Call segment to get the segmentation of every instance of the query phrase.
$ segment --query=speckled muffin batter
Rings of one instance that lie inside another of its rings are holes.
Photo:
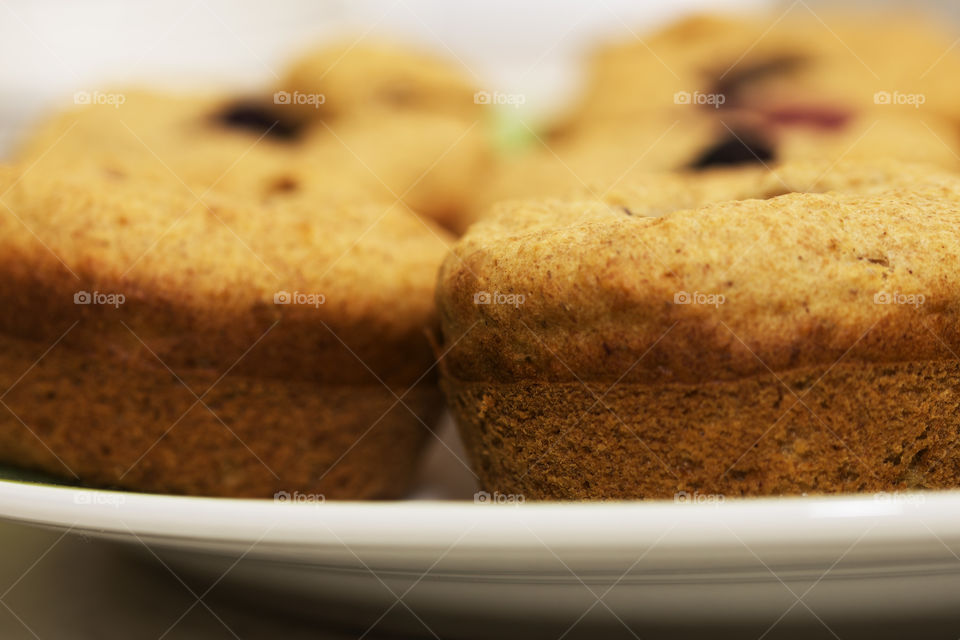
[[[0,460],[94,483],[148,491],[225,496],[268,497],[279,491],[322,494],[327,498],[393,498],[404,494],[440,406],[427,334],[436,322],[433,294],[436,270],[452,238],[399,205],[275,203],[261,206],[212,192],[199,200],[187,192],[147,181],[78,168],[66,174],[5,168],[0,173],[4,215],[0,215],[0,385],[6,391],[0,421]]]
[[[374,43],[345,50],[335,45],[297,61],[279,86],[247,96],[173,94],[121,89],[91,93],[85,102],[41,122],[23,141],[14,159],[47,172],[88,166],[106,173],[142,178],[190,189],[198,194],[213,190],[260,202],[282,199],[334,202],[403,202],[422,215],[456,231],[466,226],[466,209],[475,197],[476,184],[491,167],[485,106],[474,101],[474,91],[458,68],[404,48]]]
[[[945,488],[960,485],[960,452],[956,437],[960,407],[960,345],[957,261],[960,256],[960,179],[932,168],[893,164],[840,166],[805,164],[730,173],[730,180],[657,175],[588,199],[504,202],[461,239],[441,270],[437,294],[446,356],[442,383],[484,488],[544,499],[664,498],[682,491],[733,496]]]

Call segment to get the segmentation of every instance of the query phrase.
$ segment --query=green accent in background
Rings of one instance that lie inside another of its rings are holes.
[[[492,109],[491,120],[491,125],[494,147],[497,153],[503,156],[515,155],[538,144],[537,136],[542,135],[542,131],[537,131],[538,123],[525,123],[519,115],[517,109],[509,105],[498,105]]]

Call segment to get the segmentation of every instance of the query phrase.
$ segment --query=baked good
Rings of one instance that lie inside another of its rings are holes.
[[[638,180],[653,171],[675,171],[701,177],[726,168],[759,167],[784,162],[869,161],[878,158],[895,158],[903,161],[932,164],[947,169],[960,169],[960,159],[951,122],[933,117],[921,119],[900,113],[874,110],[845,120],[841,126],[826,128],[811,126],[767,126],[757,123],[755,118],[727,118],[721,121],[697,114],[651,113],[641,121],[624,128],[615,122],[593,126],[589,131],[548,141],[501,161],[474,203],[470,219],[480,219],[494,203],[507,199],[549,197],[563,197],[587,184],[594,185],[599,191]]]
[[[290,102],[301,110],[305,117],[347,115],[368,108],[453,115],[472,121],[483,116],[483,107],[476,97],[478,89],[469,77],[469,70],[461,68],[455,62],[421,50],[413,46],[385,40],[369,41],[361,37],[332,43],[302,55],[289,66],[277,84],[278,91],[297,92],[305,97],[298,99],[290,96]]]
[[[477,182],[491,165],[483,106],[475,103],[459,71],[441,63],[419,66],[424,56],[372,44],[345,51],[333,47],[295,63],[284,84],[258,96],[184,95],[128,90],[93,92],[73,108],[43,121],[25,138],[14,158],[23,165],[36,165],[40,171],[59,171],[78,166],[190,188],[198,194],[212,190],[262,202],[279,199],[298,199],[356,203],[364,199],[388,204],[398,200],[450,229],[460,229]],[[459,96],[449,109],[435,107],[425,98],[414,101],[424,107],[401,106],[389,96],[391,87],[408,87],[414,96],[435,95],[444,104],[444,95]],[[421,81],[410,80],[415,69],[425,78]],[[394,62],[376,67],[386,56]],[[372,66],[378,69],[374,80],[369,76]],[[455,107],[469,97],[467,108]]]
[[[886,14],[879,10],[868,15],[831,13],[814,15],[800,6],[784,13],[751,16],[697,15],[683,19],[643,38],[632,38],[598,48],[588,66],[586,86],[581,101],[560,127],[571,129],[588,128],[599,121],[618,120],[625,124],[652,110],[681,107],[712,113],[746,110],[761,113],[791,111],[844,113],[875,109],[956,119],[960,114],[960,93],[952,79],[960,69],[960,56],[953,49],[954,35],[931,21],[912,15]]]
[[[960,72],[960,60],[951,47],[953,40],[934,25],[911,17],[826,16],[824,21],[799,8],[781,15],[744,17],[702,15],[687,18],[643,38],[607,45],[596,52],[588,68],[585,90],[577,105],[526,151],[503,163],[474,203],[472,216],[479,219],[491,204],[506,198],[562,196],[572,183],[626,180],[652,170],[704,171],[719,166],[815,160],[826,162],[887,158],[935,164],[954,170],[960,167],[960,150],[955,133],[960,110],[960,92],[952,79]],[[904,54],[888,55],[892,47]]]
[[[347,167],[371,185],[458,232],[466,228],[468,210],[480,183],[493,164],[488,132],[488,107],[482,100],[468,69],[415,47],[385,40],[371,41],[348,40],[328,45],[302,55],[290,65],[277,84],[276,96],[280,96],[285,109],[309,124],[307,167]]]
[[[261,205],[212,191],[199,199],[185,189],[82,167],[62,173],[8,167],[0,171],[4,213],[0,218],[0,385],[5,390],[0,418],[0,460],[77,479],[89,484],[150,491],[222,496],[322,495],[326,498],[385,498],[403,495],[440,407],[427,331],[437,322],[432,297],[437,267],[451,237],[399,205],[281,201]]]
[[[459,241],[441,269],[437,294],[444,352],[442,383],[483,488],[533,499],[665,498],[694,492],[735,496],[945,488],[960,486],[960,449],[956,440],[960,402],[955,382],[960,369],[959,277],[954,267],[960,252],[960,178],[933,168],[895,164],[826,166],[816,163],[729,172],[730,179],[655,175],[634,186],[620,186],[597,199],[502,202]]]
[[[123,90],[101,94],[123,98],[112,104],[92,100],[44,119],[26,135],[14,157],[37,172],[61,173],[75,167],[97,170],[106,175],[134,178],[191,189],[199,196],[209,189],[259,201],[297,195],[308,177],[315,182],[314,191],[345,192],[345,197],[357,200],[363,193],[363,182],[335,165],[324,172],[297,170],[305,128],[301,123],[284,118],[283,112],[255,100],[219,95],[185,95]]]
[[[446,228],[459,233],[470,223],[469,207],[493,162],[488,147],[487,131],[479,120],[469,122],[453,116],[413,111],[388,112],[368,111],[366,117],[346,119],[312,129],[296,169],[297,174],[309,174],[302,182],[304,188],[300,194],[305,197],[326,196],[327,184],[317,184],[309,176],[326,173],[326,167],[338,167],[331,175],[347,173],[370,194],[389,202],[399,199],[422,215],[436,221]]]

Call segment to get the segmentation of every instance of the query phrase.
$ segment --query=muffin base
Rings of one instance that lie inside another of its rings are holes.
[[[444,376],[441,384],[458,419],[459,429],[484,489],[534,499],[570,500],[660,498],[688,499],[692,495],[729,497],[953,488],[960,486],[960,361],[920,361],[896,363],[845,363],[792,370],[737,380],[695,385],[667,384],[660,385],[529,381],[510,383],[468,382]]]
[[[386,387],[370,385],[334,385],[311,381],[251,377],[213,371],[178,371],[176,376],[148,352],[92,358],[61,345],[53,348],[37,362],[48,346],[0,336],[0,383],[6,391],[0,406],[0,462],[45,472],[91,485],[168,493],[234,497],[273,497],[279,492],[321,495],[326,499],[394,498],[403,496],[410,487],[418,457],[440,411],[441,398],[434,382],[427,380],[411,390],[392,389],[404,401],[401,405]],[[180,381],[202,398],[202,404]]]

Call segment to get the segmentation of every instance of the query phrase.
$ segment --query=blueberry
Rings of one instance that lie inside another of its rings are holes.
[[[735,135],[731,134],[703,151],[694,161],[689,164],[689,168],[696,170],[701,170],[719,166],[725,166],[757,163],[762,164],[775,160],[775,151],[772,144],[763,140],[757,134],[739,134]]]
[[[228,105],[215,115],[215,121],[222,126],[247,132],[258,135],[264,135],[277,141],[295,141],[303,131],[303,122],[289,118],[288,114],[282,114],[261,103],[250,101],[239,101]]]

